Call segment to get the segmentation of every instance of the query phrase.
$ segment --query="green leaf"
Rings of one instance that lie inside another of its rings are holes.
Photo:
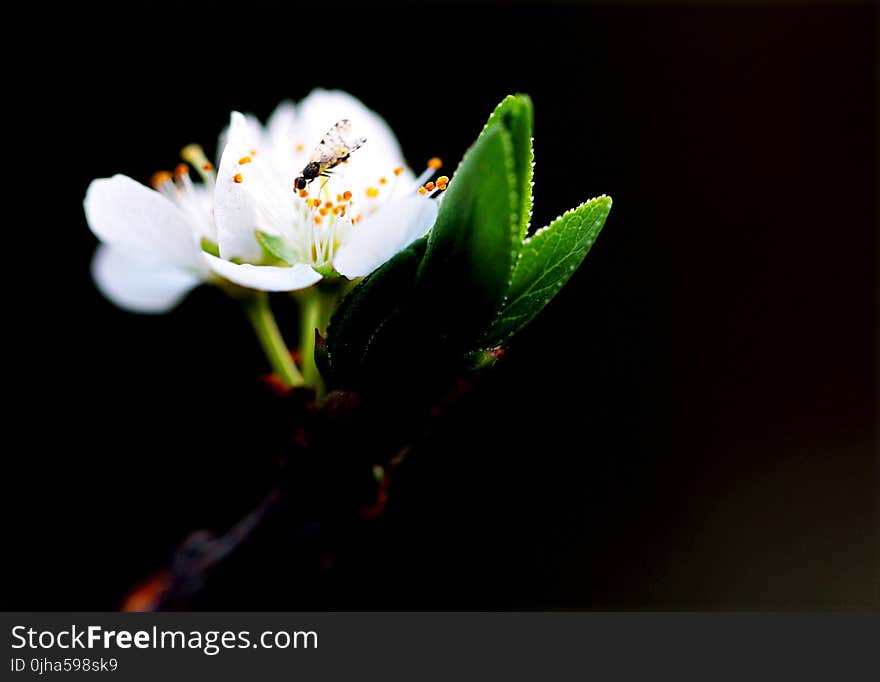
[[[508,95],[497,107],[486,122],[486,128],[497,125],[503,126],[509,133],[513,149],[515,185],[519,203],[520,240],[525,238],[531,217],[533,200],[532,193],[533,165],[534,158],[533,147],[533,108],[531,100],[526,94]]]
[[[414,390],[467,358],[482,366],[495,360],[494,354],[473,355],[472,351],[497,345],[527,324],[566,282],[590,249],[610,210],[610,199],[602,196],[568,213],[524,243],[531,217],[533,153],[532,145],[533,111],[529,97],[517,94],[504,99],[493,112],[475,143],[466,153],[448,186],[437,220],[429,236],[402,252],[355,287],[339,306],[330,324],[323,357],[330,384],[390,387],[398,381]],[[269,243],[266,250],[277,257],[284,255],[276,244]]]
[[[507,340],[532,320],[564,285],[583,261],[603,227],[612,205],[611,198],[603,195],[589,201],[566,213],[538,232],[525,242],[516,265],[505,302],[484,340],[484,345],[489,346]]]
[[[257,241],[267,254],[274,259],[290,264],[298,262],[297,254],[281,237],[269,234],[259,230],[255,230],[255,236]]]
[[[409,304],[417,269],[425,250],[427,238],[421,238],[399,253],[355,286],[339,303],[329,323],[326,341],[326,358],[330,376],[326,378],[334,385],[353,385],[363,373],[365,359],[377,337],[388,321]]]
[[[426,252],[417,273],[416,304],[433,317],[436,333],[458,345],[476,342],[500,307],[510,279],[520,243],[512,144],[510,135],[503,126],[494,125],[485,129],[473,146],[468,150],[450,182],[437,219],[429,237]]]

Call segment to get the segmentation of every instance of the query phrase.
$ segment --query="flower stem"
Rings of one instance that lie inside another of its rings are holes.
[[[280,377],[288,386],[295,387],[305,385],[306,381],[294,362],[280,332],[270,307],[268,295],[264,292],[258,292],[242,300],[244,308],[274,373]]]
[[[325,304],[324,297],[317,287],[310,287],[299,292],[296,297],[300,306],[300,353],[303,370],[303,375],[306,385],[315,388],[319,398],[323,392],[323,381],[315,360],[315,331],[323,332],[323,328],[326,323],[325,316]]]

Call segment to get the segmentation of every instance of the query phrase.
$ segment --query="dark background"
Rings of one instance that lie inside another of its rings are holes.
[[[22,243],[6,273],[6,394],[4,604],[9,609],[115,609],[130,587],[164,565],[177,543],[195,527],[224,528],[256,504],[272,480],[276,456],[259,423],[266,406],[264,360],[237,306],[210,289],[199,290],[169,316],[136,316],[117,310],[95,291],[87,268],[95,244],[80,204],[90,179],[122,172],[141,180],[175,163],[181,146],[196,140],[210,148],[233,107],[266,117],[280,98],[301,98],[314,86],[346,88],[388,119],[414,167],[436,154],[453,167],[496,103],[508,92],[528,92],[536,107],[535,226],[591,196],[608,192],[616,202],[607,225],[585,265],[476,391],[442,418],[435,440],[403,465],[384,521],[324,579],[325,608],[537,608],[668,609],[877,607],[877,536],[874,411],[876,18],[872,7],[475,9],[438,5],[428,10],[206,11],[194,17],[168,7],[117,10],[76,31],[55,15],[52,34],[27,22],[18,26],[45,65],[21,51],[8,63],[21,121],[8,131],[7,201],[24,210],[3,228]],[[225,605],[248,608],[248,586],[243,584]],[[293,335],[293,309],[277,303]]]

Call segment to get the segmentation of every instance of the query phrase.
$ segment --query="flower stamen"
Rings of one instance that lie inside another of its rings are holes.
[[[183,148],[180,153],[181,158],[192,166],[200,176],[202,180],[205,184],[213,185],[215,181],[214,166],[207,158],[201,146],[197,144],[190,144]]]
[[[157,191],[162,191],[172,179],[172,174],[167,171],[158,171],[151,176],[149,180],[150,185]]]
[[[426,169],[416,180],[415,186],[418,188],[426,183],[443,165],[441,159],[438,157],[433,157],[428,160]],[[424,193],[420,192],[418,193],[422,194]]]

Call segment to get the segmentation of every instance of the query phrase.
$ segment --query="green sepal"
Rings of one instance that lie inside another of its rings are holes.
[[[278,236],[269,234],[260,230],[255,230],[254,234],[257,241],[269,257],[285,264],[290,265],[298,261],[296,252],[286,243],[284,239]]]
[[[211,240],[206,237],[202,237],[200,242],[200,246],[203,251],[209,254],[219,258],[220,254],[219,245],[215,242]]]
[[[331,263],[326,263],[321,266],[312,266],[313,270],[322,275],[326,279],[334,279],[340,277],[339,273],[335,269]]]

